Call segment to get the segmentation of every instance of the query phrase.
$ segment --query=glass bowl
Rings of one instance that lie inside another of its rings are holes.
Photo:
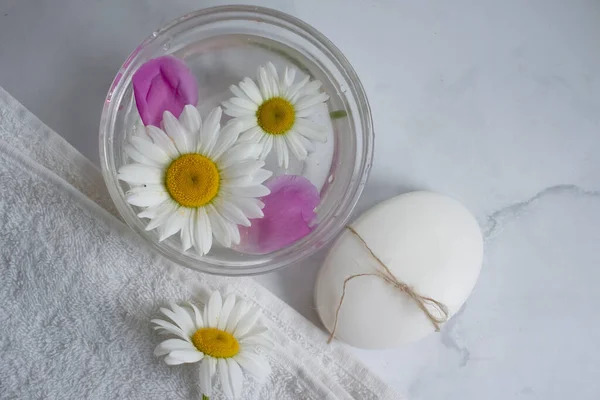
[[[126,223],[160,253],[178,264],[207,273],[232,276],[260,274],[278,269],[308,257],[323,247],[341,231],[347,222],[366,183],[372,162],[374,136],[369,105],[363,88],[355,72],[341,52],[323,35],[307,24],[291,16],[271,9],[249,6],[227,6],[201,10],[181,17],[150,36],[128,57],[116,76],[105,100],[100,125],[100,156],[103,175],[113,201]],[[320,191],[322,201],[317,209],[317,226],[310,234],[283,249],[267,254],[247,254],[224,248],[213,248],[206,256],[199,256],[192,251],[182,252],[176,235],[162,242],[158,242],[158,233],[144,229],[147,222],[136,216],[140,210],[126,203],[125,194],[129,186],[117,179],[117,170],[128,161],[123,148],[140,124],[132,92],[132,76],[139,67],[150,59],[169,54],[182,58],[198,78],[201,101],[198,107],[202,114],[230,96],[229,85],[238,83],[251,70],[269,61],[279,64],[294,65],[299,71],[323,82],[323,89],[329,96],[326,116],[331,125],[329,143],[316,151],[311,161],[304,166],[291,163],[287,173],[311,175],[311,180]]]

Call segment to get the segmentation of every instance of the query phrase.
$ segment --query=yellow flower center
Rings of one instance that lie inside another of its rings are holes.
[[[258,124],[265,132],[275,135],[281,135],[287,133],[293,125],[295,121],[295,111],[293,105],[288,101],[280,97],[274,97],[264,102],[258,109],[256,113]]]
[[[167,189],[172,198],[182,206],[193,208],[199,207],[208,203],[218,194],[220,185],[220,175],[216,165],[212,160],[202,155],[193,153],[182,155],[171,163],[166,172],[165,183]]]
[[[195,347],[200,351],[205,354],[215,358],[229,358],[238,354],[240,349],[239,343],[232,334],[222,330],[214,328],[201,328],[195,332],[191,339]]]

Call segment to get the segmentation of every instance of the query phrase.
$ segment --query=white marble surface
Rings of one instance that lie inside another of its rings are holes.
[[[439,333],[415,344],[388,351],[355,351],[359,357],[389,382],[416,399],[600,399],[600,320],[599,316],[600,231],[600,1],[500,1],[272,0],[255,2],[296,15],[318,28],[338,45],[354,65],[370,97],[376,131],[376,154],[372,176],[358,209],[363,210],[385,198],[414,189],[438,190],[462,201],[477,216],[485,235],[486,255],[481,277],[467,305]],[[200,7],[224,4],[220,1],[164,0],[1,0],[0,5],[0,84],[92,160],[97,161],[97,129],[103,97],[117,69],[131,50],[155,28],[184,13]],[[259,278],[265,285],[317,324],[312,301],[312,285],[322,254],[287,270]]]

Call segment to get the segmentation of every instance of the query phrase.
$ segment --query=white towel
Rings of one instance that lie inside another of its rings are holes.
[[[153,349],[159,340],[148,321],[157,315],[158,308],[170,302],[194,299],[203,284],[216,288],[228,285],[241,296],[261,307],[274,340],[269,360],[273,368],[273,375],[263,384],[246,379],[243,399],[399,399],[403,398],[370,373],[339,344],[326,345],[327,335],[250,278],[229,279],[200,274],[175,265],[154,253],[118,219],[99,172],[91,163],[0,88],[0,254],[1,258],[0,305],[0,399],[199,399],[197,365],[169,366],[153,356]],[[218,385],[212,399],[222,399]]]

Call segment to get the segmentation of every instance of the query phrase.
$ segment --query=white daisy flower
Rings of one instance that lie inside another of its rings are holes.
[[[200,362],[200,387],[205,397],[209,397],[212,392],[212,378],[217,372],[224,392],[227,398],[237,398],[241,395],[244,377],[242,370],[259,380],[264,380],[271,372],[270,366],[264,357],[256,353],[257,348],[268,348],[270,344],[265,335],[266,329],[256,325],[261,313],[259,309],[251,307],[245,301],[236,301],[235,295],[231,294],[223,302],[219,291],[214,291],[211,296],[202,313],[194,304],[189,303],[185,308],[173,303],[170,308],[161,308],[161,312],[171,320],[153,319],[152,321],[162,333],[174,335],[178,337],[165,340],[158,345],[153,353],[157,356],[167,355],[164,359],[168,365]]]
[[[119,168],[118,178],[132,185],[126,196],[127,203],[146,208],[137,216],[151,219],[145,230],[158,229],[160,242],[180,231],[182,247],[184,251],[193,246],[200,255],[206,254],[211,248],[214,238],[226,248],[240,242],[239,225],[250,226],[250,218],[261,218],[264,205],[258,198],[269,194],[269,190],[262,183],[273,174],[263,169],[264,162],[257,159],[261,150],[260,146],[247,143],[235,144],[240,132],[239,124],[232,122],[221,129],[220,122],[222,111],[220,107],[213,109],[203,123],[197,108],[187,104],[178,121],[168,110],[163,115],[162,129],[150,125],[132,138],[130,144],[125,146],[125,152],[136,162]]]
[[[224,113],[234,118],[233,121],[239,122],[243,132],[239,140],[254,143],[259,143],[262,147],[261,158],[264,159],[274,147],[276,152],[279,166],[288,168],[290,151],[301,161],[305,160],[309,152],[314,150],[314,142],[326,142],[325,128],[310,120],[309,117],[316,113],[329,96],[319,90],[321,82],[317,80],[310,81],[308,76],[294,84],[296,69],[286,67],[284,75],[281,80],[274,66],[270,61],[265,67],[260,67],[258,73],[258,86],[252,79],[246,78],[240,82],[238,86],[232,85],[230,89],[236,97],[223,102]]]

